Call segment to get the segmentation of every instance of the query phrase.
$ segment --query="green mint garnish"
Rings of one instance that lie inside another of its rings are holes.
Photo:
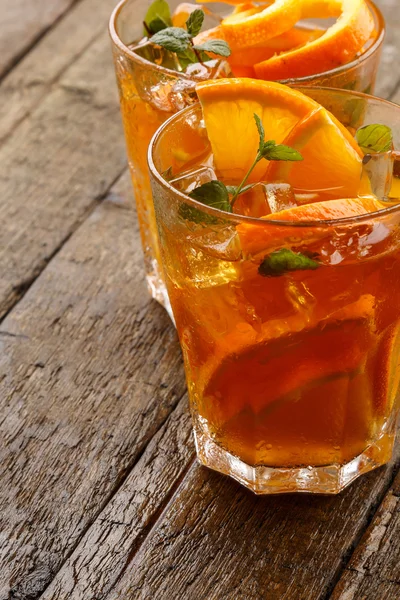
[[[258,162],[263,159],[272,160],[299,161],[303,159],[300,153],[296,150],[285,145],[277,144],[273,140],[265,141],[265,134],[263,125],[259,116],[254,113],[254,117],[259,134],[259,145],[255,160],[246,174],[239,186],[226,186],[223,182],[216,180],[206,183],[194,189],[188,196],[204,204],[214,208],[228,212],[232,212],[233,205],[239,195],[251,189],[256,184],[246,184],[248,178]],[[181,209],[179,213],[181,217],[198,223],[210,223],[210,215],[205,214],[202,220],[202,212],[187,205],[181,205]]]
[[[242,181],[232,196],[231,203],[233,205],[240,193],[243,193],[245,185],[251,173],[257,164],[259,162],[263,159],[270,160],[299,161],[304,160],[302,156],[297,150],[281,144],[276,144],[274,140],[265,141],[265,131],[260,117],[256,114],[253,114],[259,135],[259,145],[257,154],[253,163]]]
[[[265,256],[258,269],[259,274],[265,277],[277,277],[287,272],[301,270],[316,270],[321,265],[318,262],[306,255],[301,253],[297,253],[285,248],[273,252],[270,254]]]
[[[189,16],[186,22],[186,28],[172,27],[172,22],[168,7],[168,13],[166,12],[164,4],[166,4],[165,0],[156,0],[150,7],[144,22],[146,33],[150,38],[151,43],[153,43],[177,54],[183,68],[190,64],[198,62],[202,63],[211,59],[205,52],[210,52],[225,57],[229,56],[231,52],[228,44],[223,40],[212,40],[199,45],[195,45],[193,40],[199,33],[203,24],[205,13],[200,9],[194,10]],[[161,1],[163,9],[156,8]]]
[[[356,140],[364,154],[384,153],[390,151],[393,146],[393,137],[392,130],[388,126],[380,124],[371,124],[358,129],[355,136]]]
[[[225,184],[217,180],[213,180],[200,186],[189,193],[189,197],[190,197],[208,206],[228,212],[232,212],[232,207],[229,198],[229,194]]]
[[[194,45],[193,48],[198,51],[206,52],[210,52],[224,57],[229,57],[231,53],[230,47],[226,41],[219,39],[213,39],[215,40],[210,40],[199,45]]]
[[[160,46],[161,46],[167,50],[177,53],[184,52],[188,49],[190,42],[190,34],[185,30],[181,28],[175,27],[168,27],[151,36],[151,42]]]
[[[232,212],[228,191],[225,185],[221,182],[217,180],[213,180],[202,185],[192,191],[188,195],[192,198],[208,206],[228,212]],[[179,216],[185,220],[188,220],[198,224],[207,224],[209,225],[218,223],[219,219],[198,209],[182,203],[179,208]]]
[[[144,35],[148,35],[150,36],[168,27],[172,26],[172,20],[169,6],[166,0],[155,0],[150,6],[147,12],[143,23],[144,27]]]
[[[195,37],[200,33],[205,17],[204,12],[200,9],[196,9],[190,14],[188,19],[186,22],[186,27],[188,32],[190,36]]]

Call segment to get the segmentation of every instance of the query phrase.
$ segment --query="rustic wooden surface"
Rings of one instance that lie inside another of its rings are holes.
[[[116,0],[8,0],[0,5],[0,205],[0,275],[0,600],[112,600],[116,599],[273,600],[392,600],[400,597],[399,451],[389,466],[362,478],[337,498],[300,497],[256,498],[233,481],[200,467],[195,460],[180,351],[174,331],[164,311],[149,298],[143,282],[142,259],[128,176],[106,22]],[[400,103],[400,12],[397,0],[378,0],[389,24],[377,92]]]

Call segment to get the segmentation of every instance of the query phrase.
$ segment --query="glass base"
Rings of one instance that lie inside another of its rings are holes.
[[[393,436],[385,434],[374,443],[367,447],[364,452],[345,465],[335,464],[316,467],[284,468],[261,466],[250,466],[218,445],[199,427],[195,426],[194,433],[197,456],[201,464],[221,473],[228,475],[258,495],[289,493],[296,493],[337,494],[361,475],[385,464],[390,461],[393,445]]]
[[[175,327],[175,322],[169,298],[167,290],[165,284],[158,271],[154,270],[153,272],[146,275],[147,286],[151,297],[155,300],[165,308],[172,321]]]

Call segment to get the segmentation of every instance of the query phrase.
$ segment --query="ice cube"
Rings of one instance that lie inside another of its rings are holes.
[[[188,106],[189,106],[197,102],[197,97],[195,89],[196,81],[182,78],[175,81],[168,91],[168,102],[173,112],[177,112]]]
[[[178,190],[187,194],[188,194],[196,188],[206,183],[217,179],[216,175],[213,169],[207,166],[208,167],[201,167],[193,171],[187,171],[176,178],[170,181],[171,185],[172,185]]]
[[[265,185],[265,191],[271,214],[277,212],[297,206],[298,204],[296,200],[294,192],[290,185],[285,183],[271,183]]]
[[[197,99],[195,88],[196,82],[211,79],[227,77],[231,74],[229,63],[225,60],[221,59],[210,60],[203,63],[191,63],[187,64],[187,60],[180,61],[176,53],[171,52],[144,39],[140,44],[131,47],[132,51],[148,61],[171,71],[175,71],[176,75],[160,71],[158,73],[145,67],[139,67],[136,76],[137,90],[142,99],[151,104],[157,109],[166,112],[176,112],[195,103]]]
[[[221,59],[215,59],[200,63],[189,64],[184,72],[192,79],[199,81],[229,77],[231,74],[230,64],[225,60]]]
[[[192,228],[191,233],[187,232],[188,238],[192,244],[193,252],[197,257],[203,255],[209,258],[214,257],[220,261],[235,262],[241,258],[242,254],[240,242],[235,225],[226,222],[226,224],[220,223],[208,226],[198,225]]]
[[[387,200],[391,190],[392,184],[394,161],[393,151],[389,151],[384,153],[366,154],[363,160],[363,171],[362,182],[366,175],[369,180],[371,190],[374,195],[381,200]],[[362,185],[361,197],[365,192],[368,196],[369,189],[364,190]]]
[[[241,215],[255,217],[259,218],[269,214],[277,212],[297,205],[293,190],[289,184],[276,183],[270,184],[262,183],[258,183],[250,189],[239,195],[234,205],[234,212]]]

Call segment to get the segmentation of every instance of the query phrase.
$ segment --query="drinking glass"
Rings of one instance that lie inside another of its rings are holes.
[[[168,119],[151,140],[148,157],[152,189],[168,292],[183,353],[198,457],[202,464],[229,475],[258,494],[292,492],[337,493],[360,475],[388,462],[391,458],[399,409],[400,301],[400,212],[399,197],[393,199],[382,211],[355,217],[324,221],[296,222],[266,220],[219,211],[193,200],[180,190],[189,190],[207,166],[171,183],[163,176],[179,151],[192,152],[193,162],[205,153],[207,141],[200,105],[196,105]],[[400,148],[400,106],[373,97],[347,91],[305,87],[297,88],[330,110],[352,132],[365,124],[384,123],[392,128],[395,147]],[[283,248],[319,259],[319,266],[314,270],[289,271],[279,276],[266,277],[260,266],[269,252]],[[390,195],[399,196],[400,183],[395,175]],[[378,169],[377,178],[387,176]],[[400,174],[397,162],[393,173]]]
[[[131,172],[143,249],[147,282],[151,295],[170,311],[168,298],[163,279],[159,244],[146,162],[146,154],[149,142],[156,129],[175,112],[194,103],[196,99],[194,87],[197,80],[227,76],[227,64],[224,60],[213,63],[209,69],[192,67],[187,74],[152,62],[158,59],[149,45],[141,47],[138,52],[134,51],[143,35],[143,18],[150,2],[146,0],[121,0],[110,18],[110,30],[126,140],[129,165]],[[362,55],[346,65],[321,74],[290,81],[290,84],[299,82],[303,85],[320,85],[366,91],[373,91],[384,34],[384,22],[380,11],[369,1],[369,5],[375,20],[376,34],[370,45]],[[227,5],[210,5],[219,15],[230,9]],[[178,4],[179,0],[172,0],[168,3],[173,11]],[[206,16],[206,26],[213,27],[216,23]]]

